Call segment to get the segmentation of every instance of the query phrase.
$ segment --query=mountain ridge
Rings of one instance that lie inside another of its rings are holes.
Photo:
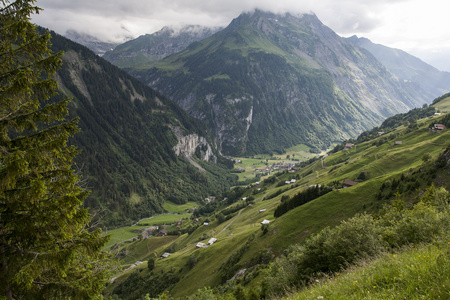
[[[103,57],[110,62],[122,68],[141,68],[160,60],[169,55],[183,50],[191,43],[205,38],[210,36],[221,29],[220,27],[206,27],[198,25],[186,25],[181,27],[175,27],[165,26],[160,30],[152,34],[143,35],[119,45],[110,51],[107,51]]]
[[[419,87],[422,95],[430,100],[450,90],[450,72],[440,71],[416,57],[402,50],[388,47],[380,44],[373,43],[368,38],[353,36],[346,39],[352,43],[367,50],[373,55],[392,73],[402,80]]]

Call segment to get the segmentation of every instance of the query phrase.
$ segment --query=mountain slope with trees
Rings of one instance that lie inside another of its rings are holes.
[[[62,95],[73,97],[70,112],[72,116],[79,116],[81,133],[76,135],[72,141],[82,151],[77,160],[77,166],[84,175],[86,186],[93,191],[85,202],[86,206],[101,211],[101,219],[104,224],[117,225],[164,212],[162,205],[166,200],[175,203],[201,200],[208,196],[222,191],[235,181],[235,177],[229,174],[226,166],[229,162],[221,157],[208,137],[205,127],[197,120],[189,116],[173,102],[98,56],[86,48],[63,37],[53,33],[52,46],[55,51],[65,51],[62,68],[56,75]],[[175,147],[181,148],[176,154]],[[189,160],[198,162],[193,165]],[[193,144],[192,149],[185,149]]]

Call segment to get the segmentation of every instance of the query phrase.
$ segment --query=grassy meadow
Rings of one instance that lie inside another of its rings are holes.
[[[317,299],[334,299],[338,300],[357,299],[433,299],[450,299],[450,259],[449,254],[450,242],[442,241],[439,243],[424,245],[418,247],[408,246],[395,253],[384,253],[373,258],[360,261],[354,266],[343,272],[334,274],[331,278],[318,278],[316,283],[306,288],[292,293],[285,299],[294,300]]]

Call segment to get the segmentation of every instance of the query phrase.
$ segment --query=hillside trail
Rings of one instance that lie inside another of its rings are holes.
[[[237,220],[237,218],[240,216],[241,212],[246,208],[242,208],[239,212],[237,216],[228,224],[217,234],[217,236],[219,235],[229,227],[233,222]]]

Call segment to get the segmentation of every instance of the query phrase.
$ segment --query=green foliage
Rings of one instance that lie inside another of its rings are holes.
[[[178,282],[181,279],[171,270],[167,271],[161,270],[161,272],[155,272],[149,273],[136,270],[124,281],[120,284],[114,289],[113,293],[119,296],[123,300],[130,300],[139,299],[143,295],[149,294],[150,297],[157,297]]]
[[[450,193],[443,188],[435,189],[433,185],[426,192],[419,203],[410,209],[405,208],[401,206],[389,207],[383,215],[376,219],[369,215],[358,215],[333,228],[327,228],[306,240],[303,246],[293,248],[286,256],[278,260],[267,270],[263,285],[263,290],[266,296],[284,293],[286,288],[300,282],[308,283],[313,277],[323,273],[329,274],[335,272],[339,272],[361,259],[368,258],[386,251],[406,245],[428,243],[445,237],[450,228],[450,217],[448,213],[450,209]]]
[[[155,264],[155,260],[153,257],[149,259],[148,262],[148,267],[149,271],[152,271],[154,268]]]
[[[245,244],[241,246],[238,250],[234,251],[229,257],[226,262],[221,265],[220,268],[222,282],[224,282],[232,277],[241,267],[238,263],[244,253],[249,249],[250,245],[250,243],[255,239],[254,235],[251,235],[248,239]]]
[[[431,155],[429,153],[425,153],[422,157],[422,161],[425,162],[429,161],[431,159]]]
[[[41,10],[33,5],[34,1],[1,1],[0,16],[0,139],[0,254],[2,281],[0,288],[0,297],[11,299],[100,299],[102,290],[110,272],[114,271],[113,266],[100,251],[108,237],[100,237],[101,231],[86,228],[91,219],[86,209],[81,208],[84,199],[88,194],[72,168],[74,158],[78,152],[75,146],[67,146],[67,140],[78,131],[77,119],[66,121],[68,100],[48,101],[55,93],[57,84],[53,77],[61,62],[62,53],[54,54],[48,49],[50,38],[48,33],[40,35],[30,20],[30,15]]]
[[[287,299],[295,300],[312,299],[335,299],[340,300],[355,299],[449,299],[450,283],[450,258],[448,252],[448,242],[446,241],[417,247],[405,247],[395,254],[389,252],[378,255],[374,258],[365,259],[347,271],[337,274],[331,278],[317,278],[318,283],[290,295]]]
[[[284,201],[275,209],[274,216],[279,217],[290,210],[291,210],[306,203],[326,194],[332,190],[332,188],[318,185],[314,186],[316,187],[311,187],[295,195],[291,198]]]
[[[429,117],[433,115],[435,111],[434,107],[428,106],[427,107],[417,108],[412,109],[406,113],[397,114],[386,119],[379,127],[375,127],[370,130],[362,132],[355,140],[351,139],[344,141],[340,144],[336,145],[330,153],[335,153],[340,150],[344,149],[345,144],[350,143],[360,143],[376,138],[379,134],[379,132],[384,132],[383,134],[385,135],[394,129],[402,125],[407,124],[408,126],[406,132],[410,132],[418,128],[417,121],[424,118]],[[382,138],[377,141],[375,145],[379,146],[394,138],[392,135],[390,138]]]

